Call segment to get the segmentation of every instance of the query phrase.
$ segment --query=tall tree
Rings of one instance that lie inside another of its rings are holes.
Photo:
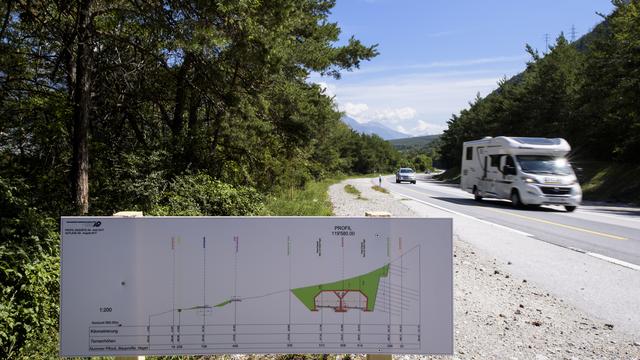
[[[77,42],[75,54],[76,65],[75,84],[70,84],[73,88],[73,136],[72,141],[73,153],[71,174],[72,178],[72,188],[75,205],[79,214],[83,215],[89,212],[89,127],[91,107],[93,60],[93,15],[92,10],[93,0],[79,0],[77,4]]]

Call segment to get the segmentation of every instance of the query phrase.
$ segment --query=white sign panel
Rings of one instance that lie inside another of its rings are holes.
[[[131,218],[103,217],[64,217],[61,221],[62,247],[60,336],[62,356],[246,353],[372,353],[453,354],[452,219],[396,218],[274,217],[153,217]]]

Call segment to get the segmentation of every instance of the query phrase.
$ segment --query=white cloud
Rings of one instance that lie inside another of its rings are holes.
[[[419,114],[445,115],[446,119],[453,113],[457,113],[468,106],[468,102],[474,99],[477,92],[486,95],[497,87],[497,81],[503,76],[497,75],[493,77],[485,77],[469,79],[428,79],[417,77],[410,79],[384,79],[379,82],[341,86],[336,98],[339,103],[345,102],[369,104],[382,104],[384,108],[371,108],[370,115],[376,119],[382,119],[386,118],[401,120],[412,118]],[[361,112],[358,116],[364,116]]]
[[[366,112],[369,108],[367,104],[363,103],[354,103],[348,102],[343,105],[339,105],[340,111],[345,112],[349,116],[361,122],[361,115]]]
[[[427,122],[423,120],[418,120],[417,126],[412,129],[409,133],[417,135],[417,136],[422,135],[428,135],[439,134],[443,132],[447,127],[442,125],[432,124]]]
[[[371,111],[369,116],[370,120],[387,120],[391,122],[396,122],[396,123],[400,120],[404,120],[411,119],[415,117],[417,112],[414,108],[406,106],[408,107],[394,108],[387,108],[376,110]]]
[[[398,125],[395,127],[395,131],[396,130],[400,132],[405,134],[409,134],[409,133],[402,125]]]
[[[524,62],[530,57],[523,55],[518,55],[516,56],[507,56],[485,57],[472,59],[437,61],[425,63],[419,63],[399,65],[391,65],[369,66],[354,72],[345,72],[343,76],[352,76],[365,75],[373,73],[388,72],[392,71],[394,72],[435,69],[448,68],[465,67],[481,65],[492,65],[508,63],[516,63],[519,65],[524,65]]]
[[[459,113],[462,109],[467,108],[478,92],[484,97],[497,87],[497,82],[506,74],[495,71],[469,71],[467,72],[455,72],[390,76],[381,76],[365,81],[341,81],[336,93],[336,100],[341,110],[360,122],[376,121],[402,132],[415,136],[440,133],[447,127],[446,123],[454,113]],[[512,74],[518,73],[515,69]]]
[[[393,108],[386,107],[384,108],[371,108],[367,103],[359,103],[347,102],[338,106],[339,110],[361,123],[376,121],[388,124],[397,124],[401,121],[411,119],[415,117],[417,113],[416,109],[408,106]]]
[[[513,76],[522,70],[524,56],[503,56],[452,61],[438,61],[425,64],[403,65],[373,69],[374,76],[345,76],[338,81],[314,75],[309,80],[318,83],[329,91],[333,91],[338,109],[360,122],[377,121],[399,131],[415,136],[440,133],[447,128],[446,122],[453,115],[468,107],[478,92],[484,97],[497,88],[500,78]],[[358,70],[356,74],[366,71]]]

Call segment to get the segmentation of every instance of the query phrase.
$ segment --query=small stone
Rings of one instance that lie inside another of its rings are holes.
[[[524,283],[527,283],[527,280],[525,279],[524,278],[522,282]]]
[[[633,344],[635,346],[640,346],[640,341],[634,341]]]
[[[541,326],[542,324],[543,323],[537,320],[535,320],[531,322],[531,324],[537,327]]]
[[[505,275],[505,278],[510,278],[510,275]]]
[[[498,270],[494,270],[494,274],[497,274],[495,275],[500,274],[500,271]]]
[[[505,318],[506,316],[504,314],[500,313],[499,316],[500,317]]]
[[[508,261],[507,265],[512,265],[512,262],[510,261]]]
[[[605,325],[603,326],[609,330],[613,329],[614,327],[614,325],[612,324],[603,324]]]
[[[521,312],[518,308],[515,312],[516,315],[520,315],[521,313]]]

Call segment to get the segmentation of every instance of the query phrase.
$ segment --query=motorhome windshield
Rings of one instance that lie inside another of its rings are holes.
[[[537,174],[571,175],[572,171],[571,167],[565,158],[549,156],[535,155],[518,155],[516,158],[523,172],[528,173]]]

